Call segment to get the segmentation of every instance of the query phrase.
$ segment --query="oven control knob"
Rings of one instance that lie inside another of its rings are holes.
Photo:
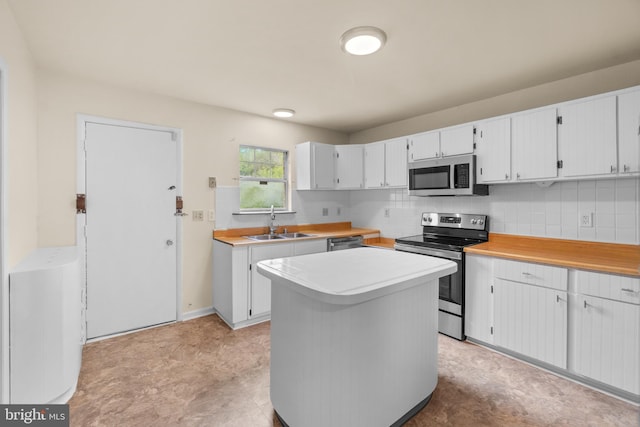
[[[478,225],[482,225],[484,224],[484,220],[480,219],[478,219],[477,222]]]
[[[471,222],[472,225],[476,225],[474,224],[478,223],[478,220],[474,218],[472,218],[470,222]]]
[[[432,217],[428,217],[426,218],[427,222],[431,223],[433,220],[433,218]]]

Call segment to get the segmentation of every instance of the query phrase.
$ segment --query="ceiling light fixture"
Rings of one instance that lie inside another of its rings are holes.
[[[363,26],[350,29],[343,34],[340,39],[340,44],[343,51],[353,55],[368,55],[376,52],[383,47],[386,41],[386,36],[385,32],[378,28],[370,26]]]
[[[280,118],[288,118],[292,117],[295,113],[295,111],[291,109],[278,108],[273,110],[273,115]]]

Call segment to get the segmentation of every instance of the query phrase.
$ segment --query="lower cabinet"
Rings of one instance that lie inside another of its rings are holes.
[[[215,240],[213,242],[213,307],[218,314],[230,327],[234,329],[269,319],[271,303],[271,281],[257,272],[256,264],[262,260],[314,253],[326,252],[326,239],[315,239],[313,240],[289,241],[265,244],[258,244],[243,246],[234,246]]]
[[[574,313],[575,318],[573,347],[574,351],[573,369],[576,373],[637,395],[640,393],[640,279],[579,271],[577,275],[577,292],[575,296]]]
[[[466,254],[465,333],[470,338],[531,361],[539,361],[545,366],[554,366],[572,377],[640,402],[640,278],[568,269],[537,264]]]

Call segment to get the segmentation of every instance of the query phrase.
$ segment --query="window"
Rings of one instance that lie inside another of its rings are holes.
[[[288,206],[287,159],[288,155],[287,151],[266,148],[247,146],[240,146],[240,183],[240,209],[245,211],[269,209],[273,205],[275,209],[285,210]]]

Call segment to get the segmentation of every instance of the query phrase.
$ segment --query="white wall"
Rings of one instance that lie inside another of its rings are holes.
[[[311,139],[335,144],[348,142],[345,134],[195,103],[109,86],[42,69],[38,73],[38,124],[39,140],[38,155],[39,191],[37,196],[40,214],[38,220],[40,246],[70,245],[75,243],[76,143],[76,114],[80,113],[183,129],[183,191],[185,211],[215,209],[215,191],[208,187],[208,176],[214,176],[221,187],[238,187],[238,155],[239,145],[265,146],[293,151],[295,144]],[[187,312],[212,306],[211,271],[211,238],[214,224],[208,221],[194,222],[190,216],[184,218],[183,237],[183,311]],[[227,213],[216,215],[218,221],[226,221]],[[224,210],[227,203],[217,203],[217,208]],[[295,162],[290,172],[295,176]]]
[[[6,263],[3,267],[9,270],[36,247],[37,243],[37,128],[36,83],[35,65],[21,32],[6,1],[0,0],[0,65],[2,65],[3,95],[5,101],[3,115],[6,121],[0,124],[3,128],[7,158],[3,160],[9,171],[5,171],[6,207],[6,232],[4,236],[6,253],[2,253]],[[0,271],[0,402],[8,404],[9,392],[8,369],[9,365],[8,340],[8,271]]]
[[[378,190],[350,191],[350,211],[354,225],[381,229],[382,236],[395,238],[421,233],[420,216],[421,212],[455,212],[485,214],[490,216],[490,232],[579,240],[632,244],[640,244],[640,179],[635,178],[558,182],[547,188],[542,188],[533,183],[490,185],[490,196],[464,197],[421,197],[409,196],[405,190]],[[579,227],[579,216],[583,213],[593,213],[593,227]],[[389,217],[385,216],[387,209]]]

